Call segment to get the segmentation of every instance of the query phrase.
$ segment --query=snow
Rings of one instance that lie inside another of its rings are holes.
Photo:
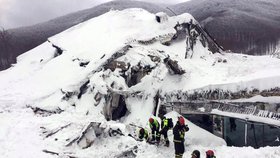
[[[237,91],[245,88],[249,89],[256,88],[261,90],[280,87],[280,60],[267,56],[256,57],[237,54],[212,54],[198,42],[194,48],[194,54],[192,59],[184,59],[185,53],[185,41],[178,41],[168,46],[163,45],[158,41],[162,38],[176,34],[174,27],[177,23],[189,22],[193,17],[189,14],[184,14],[174,17],[170,17],[164,23],[157,23],[154,15],[142,9],[128,9],[123,11],[112,11],[75,26],[59,34],[49,38],[50,43],[46,42],[18,57],[17,62],[13,67],[5,71],[0,72],[0,127],[0,154],[7,158],[26,157],[59,157],[59,156],[43,153],[44,149],[57,152],[62,156],[71,155],[79,157],[116,157],[123,152],[132,149],[134,145],[138,147],[137,157],[174,157],[174,151],[173,142],[169,148],[161,146],[157,147],[143,142],[137,142],[133,138],[125,136],[110,137],[106,136],[95,140],[91,147],[83,149],[76,144],[69,147],[65,146],[69,141],[80,135],[85,126],[91,122],[101,122],[104,127],[118,128],[126,134],[136,132],[128,126],[130,122],[143,127],[148,127],[147,121],[154,109],[153,98],[158,91],[165,93],[177,90],[190,91],[200,89],[210,89],[221,88],[226,90]],[[240,148],[232,147],[227,147],[223,140],[200,128],[186,120],[190,130],[186,135],[186,152],[184,156],[188,158],[193,149],[201,150],[202,157],[205,157],[205,151],[212,148],[219,157],[233,158],[238,157],[266,157],[275,158],[280,156],[280,147],[267,147],[256,149],[249,147]],[[125,55],[116,60],[122,62],[129,63],[133,66],[139,65],[155,67],[152,71],[142,79],[140,83],[130,87],[126,85],[124,78],[120,74],[120,68],[114,71],[106,70],[97,71],[100,66],[115,53],[128,44],[132,46]],[[133,96],[128,96],[125,99],[129,113],[118,121],[107,121],[104,115],[105,96],[112,90],[133,93],[140,92]],[[179,65],[187,72],[183,76],[171,75],[165,65],[161,62],[153,62],[149,55],[157,56],[162,60],[169,55],[171,59],[177,60]],[[43,117],[35,114],[26,105],[37,107],[47,110],[54,111],[61,108],[62,113]],[[69,124],[68,127],[47,138],[43,131],[47,132]],[[62,55],[54,57],[55,51],[51,44],[59,45],[64,51]],[[79,88],[89,80],[88,88],[78,100]],[[154,38],[158,40],[154,43],[149,45],[142,45],[136,42],[140,40],[149,40]],[[172,117],[175,124],[178,113],[172,112],[167,114],[167,117]],[[73,92],[74,96],[64,100],[65,92]],[[79,61],[91,61],[86,67],[79,66]],[[94,99],[97,93],[103,96],[99,102]],[[219,59],[227,59],[226,63],[218,62]],[[274,97],[264,99],[277,101]],[[172,141],[172,132],[168,131],[169,136]]]
[[[38,127],[40,123],[41,118],[37,118],[31,113],[29,109],[20,110],[14,111],[10,113],[0,113],[0,123],[1,127],[0,134],[0,140],[1,150],[0,148],[1,157],[9,158],[24,157],[38,157],[47,158],[52,157],[40,151],[44,149],[44,143],[41,138],[39,134],[39,129]]]

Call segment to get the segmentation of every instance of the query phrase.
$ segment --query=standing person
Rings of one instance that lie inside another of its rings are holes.
[[[215,156],[213,151],[212,150],[208,150],[207,152],[206,150],[206,158],[216,158],[216,156]]]
[[[162,134],[164,136],[165,142],[166,143],[165,146],[169,147],[168,131],[169,129],[173,128],[173,123],[171,118],[168,118],[168,119],[164,116],[161,123],[161,129],[160,134]]]
[[[139,134],[138,138],[139,136],[139,141],[143,141],[145,139],[147,142],[148,140],[149,135],[147,130],[143,128],[142,127],[139,131]]]
[[[174,140],[175,154],[175,158],[182,158],[185,150],[184,145],[184,140],[185,142],[184,136],[185,138],[185,131],[186,133],[189,129],[187,125],[185,125],[185,121],[184,117],[180,116],[179,118],[178,116],[178,120],[174,128],[173,127]]]
[[[193,156],[190,158],[200,158],[200,152],[198,150],[194,150],[191,155]]]
[[[156,119],[152,118],[150,118],[149,121],[149,125],[151,129],[152,133],[152,141],[155,141],[156,139],[156,143],[159,143],[160,139],[159,128],[160,127],[159,123]]]

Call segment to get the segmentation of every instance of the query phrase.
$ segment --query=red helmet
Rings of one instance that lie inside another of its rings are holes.
[[[207,152],[206,150],[206,155],[209,156],[214,156],[214,152],[212,150],[208,150]]]
[[[153,123],[154,121],[153,117],[152,119],[151,117],[149,120],[150,123]]]
[[[140,130],[140,134],[144,134],[144,128],[141,128]]]
[[[181,125],[185,125],[185,121],[184,117],[180,116],[179,119],[180,126]]]

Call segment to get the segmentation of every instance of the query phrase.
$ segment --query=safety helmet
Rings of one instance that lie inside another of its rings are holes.
[[[150,123],[153,123],[154,121],[153,117],[152,119],[151,117],[149,120]]]
[[[214,156],[214,152],[212,150],[208,150],[207,152],[206,150],[206,155],[209,156]]]
[[[181,116],[180,115],[179,120],[180,125],[185,125],[185,119]]]
[[[198,150],[194,150],[192,153],[192,156],[195,156],[196,158],[200,158],[200,152]]]

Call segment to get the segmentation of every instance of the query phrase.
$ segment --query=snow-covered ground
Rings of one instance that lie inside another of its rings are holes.
[[[71,28],[49,39],[51,43],[47,42],[33,49],[18,57],[17,64],[5,71],[0,72],[0,152],[6,158],[29,157],[59,157],[59,156],[45,153],[41,150],[48,150],[60,153],[60,156],[71,155],[78,157],[115,157],[125,151],[138,146],[137,157],[174,157],[173,143],[169,148],[161,146],[157,147],[143,142],[138,142],[128,136],[104,137],[96,140],[90,148],[83,149],[76,144],[69,147],[64,146],[72,139],[76,137],[89,122],[102,122],[102,126],[112,126],[125,127],[122,131],[126,134],[133,132],[128,127],[130,122],[147,128],[147,119],[152,116],[153,106],[153,98],[159,89],[162,93],[178,90],[189,91],[202,88],[220,88],[232,91],[237,91],[245,88],[262,90],[280,87],[280,60],[267,56],[258,57],[238,54],[213,54],[199,42],[195,45],[192,59],[184,59],[186,47],[185,40],[177,41],[168,46],[164,45],[159,42],[162,38],[168,38],[176,33],[174,25],[188,22],[193,18],[190,14],[185,14],[174,17],[169,17],[167,22],[159,23],[155,20],[155,15],[141,9],[129,9],[122,11],[112,11]],[[225,142],[221,139],[187,121],[190,130],[186,135],[186,152],[184,157],[189,157],[192,150],[197,149],[201,151],[203,157],[205,157],[205,151],[213,148],[218,158],[239,158],[260,157],[275,158],[280,157],[280,147],[269,147],[254,149],[250,147],[238,148],[225,146]],[[102,66],[111,56],[127,45],[131,46],[127,53],[116,60],[124,63],[128,63],[132,66],[141,65],[155,67],[137,84],[129,88],[121,74],[121,69],[116,69],[113,73],[110,69],[105,70]],[[142,97],[128,96],[125,100],[129,113],[118,121],[106,121],[103,110],[106,104],[104,99],[110,89],[129,93],[140,92]],[[169,55],[187,72],[182,75],[171,75],[162,60]],[[35,115],[31,109],[26,107],[27,105],[51,111],[61,109],[62,113],[47,116]],[[47,138],[43,132],[70,124],[66,128]],[[77,98],[77,90],[88,80],[88,89],[81,98]],[[52,44],[58,46],[64,50],[63,54],[54,57],[56,51]],[[146,45],[136,42],[140,40],[150,40],[157,39],[154,43]],[[73,96],[68,99],[62,99],[66,96],[64,92],[74,92]],[[168,117],[173,117],[176,121],[177,112],[168,113]],[[98,102],[95,98],[96,94],[100,94],[104,97]],[[150,56],[159,57],[159,62],[152,61]],[[85,66],[80,66],[80,62],[90,62]],[[172,131],[168,134],[172,140]],[[228,62],[217,62],[221,59]]]

